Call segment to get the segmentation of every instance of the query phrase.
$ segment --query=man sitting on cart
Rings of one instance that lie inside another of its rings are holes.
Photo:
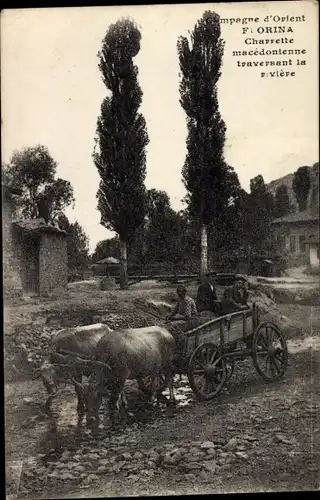
[[[176,354],[175,356],[176,360],[180,358],[184,347],[185,332],[197,326],[197,318],[198,314],[195,302],[187,293],[185,286],[180,284],[177,288],[178,301],[172,312],[167,318],[167,322],[172,323],[168,329],[175,339],[176,343]]]
[[[225,289],[221,303],[221,311],[222,315],[230,314],[234,312],[248,309],[247,300],[247,291],[245,296],[240,293],[240,286],[237,281],[233,286],[229,286]]]
[[[242,278],[238,278],[235,282],[233,286],[233,293],[232,295],[235,302],[241,305],[247,305],[248,295],[247,287],[246,285],[246,281]]]
[[[206,274],[206,282],[201,284],[198,288],[197,297],[197,309],[199,313],[203,313],[210,312],[220,315],[220,306],[217,295],[216,290],[216,273],[213,271],[211,271]]]
[[[191,297],[187,295],[187,291],[184,285],[180,284],[177,288],[178,301],[175,307],[172,312],[168,317],[168,321],[177,321],[181,320],[188,321],[193,317],[197,315],[197,308],[195,302]]]

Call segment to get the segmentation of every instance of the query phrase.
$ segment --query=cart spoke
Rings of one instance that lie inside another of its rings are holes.
[[[271,356],[269,357],[270,367],[272,376],[273,378],[276,374],[275,366],[274,365],[272,361],[273,361],[273,359]]]
[[[206,365],[206,361],[205,356],[203,351],[202,349],[199,353],[199,356],[203,365]]]
[[[205,373],[203,369],[194,369],[193,373],[196,375],[204,375],[204,373]]]
[[[205,367],[205,365],[200,362],[200,361],[196,359],[195,362],[196,365],[201,368],[204,373]]]
[[[211,364],[213,363],[217,355],[217,351],[215,350],[214,350],[210,359],[209,362]]]
[[[276,359],[282,363],[283,361],[284,354],[284,350],[282,349],[278,349],[278,350],[274,357]]]
[[[208,364],[210,359],[211,355],[210,349],[207,348],[206,351],[206,364]]]
[[[267,356],[270,353],[266,350],[262,350],[262,351],[258,349],[257,350],[257,355],[263,357]]]
[[[219,383],[216,383],[214,379],[212,378],[211,377],[210,381],[212,385],[214,390],[216,390],[217,386],[218,388]]]
[[[203,393],[207,393],[208,392],[208,388],[209,382],[208,377],[205,377],[204,380],[203,385],[202,383],[202,387],[201,389]]]
[[[270,329],[267,325],[266,330],[266,335],[267,343],[267,347],[271,347],[272,343],[272,330],[270,334]]]
[[[262,345],[262,347],[266,348],[267,350],[268,346],[268,342],[264,335],[260,331],[260,335],[258,339]]]
[[[268,375],[270,371],[270,361],[269,356],[267,356],[264,358],[265,364],[265,371]]]
[[[275,367],[278,373],[278,375],[281,371],[281,370],[276,362],[274,357],[272,356],[270,356],[270,359],[272,363],[272,366]]]

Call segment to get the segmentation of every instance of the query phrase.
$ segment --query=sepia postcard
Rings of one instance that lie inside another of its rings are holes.
[[[319,353],[320,349],[319,162],[319,3],[308,0],[89,7],[6,9],[1,12],[2,191],[4,323],[5,490],[7,500],[84,498],[296,491],[319,490],[320,450]]]

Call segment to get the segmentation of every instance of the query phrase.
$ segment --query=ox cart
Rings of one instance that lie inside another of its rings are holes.
[[[259,308],[254,304],[250,308],[212,319],[182,333],[180,339],[180,347],[182,338],[182,347],[175,362],[175,373],[187,375],[193,392],[202,400],[210,400],[219,394],[225,385],[231,378],[236,360],[241,360],[247,357],[251,357],[255,368],[262,378],[269,382],[279,380],[286,372],[288,361],[288,352],[286,340],[280,328],[275,324],[269,321],[259,322]]]

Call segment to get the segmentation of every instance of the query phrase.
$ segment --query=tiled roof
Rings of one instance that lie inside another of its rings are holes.
[[[66,231],[62,230],[57,226],[51,224],[47,224],[42,218],[37,218],[33,219],[17,219],[13,220],[13,224],[20,229],[26,232],[30,232],[35,233],[39,232],[48,233],[57,233],[67,235]]]
[[[298,212],[290,214],[287,215],[273,220],[272,224],[283,223],[289,223],[304,222],[315,221],[319,221],[319,214],[310,212],[311,211],[301,211],[303,212]]]

